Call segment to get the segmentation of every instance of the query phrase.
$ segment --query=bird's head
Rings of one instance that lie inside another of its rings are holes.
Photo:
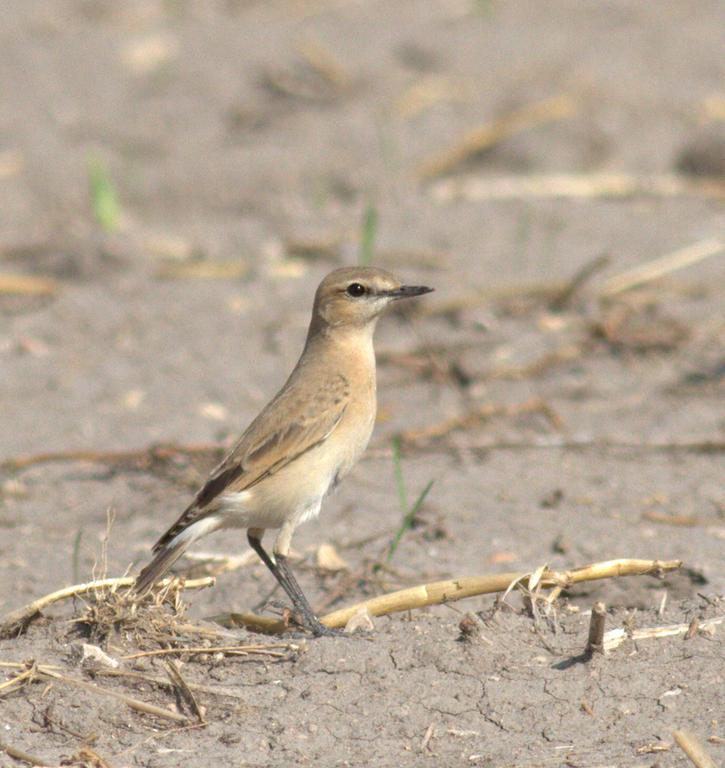
[[[393,301],[417,296],[433,291],[430,287],[405,285],[387,271],[372,267],[347,267],[335,270],[324,278],[316,291],[313,313],[313,324],[331,328],[343,326],[367,326],[373,324],[382,311]]]

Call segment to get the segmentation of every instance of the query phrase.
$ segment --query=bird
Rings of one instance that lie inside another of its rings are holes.
[[[377,267],[343,267],[330,272],[321,282],[316,291],[306,340],[300,358],[282,388],[246,429],[232,449],[211,474],[186,509],[153,547],[154,559],[140,571],[132,590],[142,597],[167,572],[190,545],[202,537],[221,529],[246,529],[248,542],[289,597],[299,624],[315,636],[338,634],[321,623],[300,587],[287,559],[296,526],[318,515],[323,499],[348,473],[364,451],[370,439],[376,416],[376,366],[372,335],[382,311],[393,302],[426,294],[434,290],[426,286],[404,285],[390,273]],[[278,530],[271,554],[261,544],[266,529]]]

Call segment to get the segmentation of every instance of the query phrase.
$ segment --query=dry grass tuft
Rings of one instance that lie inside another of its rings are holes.
[[[106,645],[111,637],[122,637],[140,648],[155,647],[178,636],[180,625],[184,624],[187,605],[181,598],[183,582],[173,579],[142,597],[128,591],[121,592],[113,588],[94,591],[83,598],[83,608],[78,616],[72,620],[73,628],[95,645]]]

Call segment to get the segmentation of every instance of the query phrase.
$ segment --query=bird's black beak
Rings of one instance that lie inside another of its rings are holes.
[[[395,300],[414,297],[428,293],[433,291],[435,289],[425,286],[415,286],[403,285],[396,289],[386,291],[386,295]]]

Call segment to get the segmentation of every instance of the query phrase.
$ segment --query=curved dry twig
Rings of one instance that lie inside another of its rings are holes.
[[[564,571],[537,569],[533,572],[516,572],[460,578],[421,585],[378,596],[324,615],[320,620],[325,625],[331,628],[344,627],[351,618],[364,609],[372,616],[377,616],[456,601],[468,597],[507,591],[513,585],[526,580],[535,572],[538,577],[537,583],[542,587],[562,589],[578,583],[621,576],[658,574],[678,569],[682,566],[682,561],[669,561],[630,559],[619,559],[599,562]],[[242,626],[269,634],[277,634],[290,629],[282,620],[250,613],[227,613],[211,619],[227,626]]]
[[[119,577],[102,579],[66,587],[37,599],[26,605],[7,614],[0,622],[0,638],[11,636],[23,630],[28,623],[44,609],[56,602],[90,593],[106,590],[114,591],[122,587],[129,587],[133,585],[136,577]],[[172,578],[165,579],[160,582],[160,586],[168,586],[177,580],[181,589],[198,589],[214,585],[215,577],[204,577],[185,581]]]

